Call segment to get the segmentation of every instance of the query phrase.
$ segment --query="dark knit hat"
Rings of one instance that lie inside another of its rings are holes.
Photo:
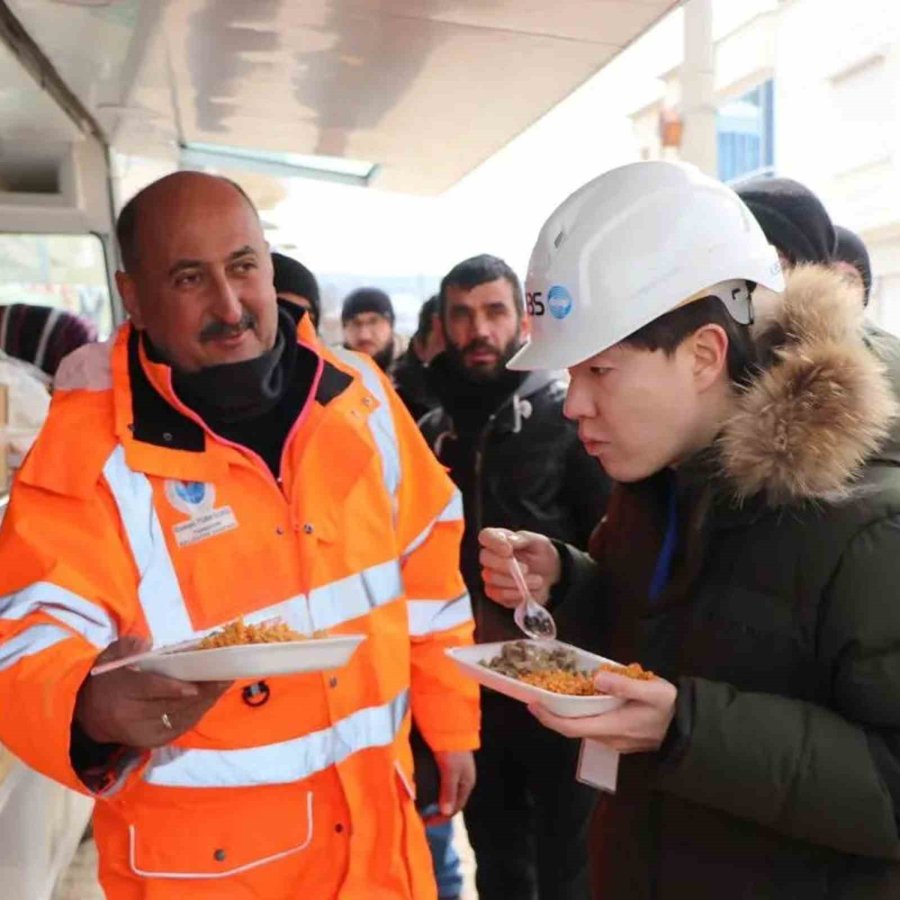
[[[862,278],[865,290],[864,303],[868,305],[872,279],[872,273],[869,255],[865,244],[857,234],[842,226],[836,226],[837,239],[834,256],[836,260],[848,263],[858,270]]]
[[[341,319],[344,324],[357,315],[364,313],[376,313],[382,315],[393,324],[395,318],[394,311],[390,297],[382,290],[371,287],[364,287],[355,290],[346,297],[343,303]]]
[[[774,177],[758,177],[736,186],[737,193],[755,216],[768,240],[793,263],[813,263],[826,264],[832,261],[836,238],[833,224],[823,204],[813,192],[798,182],[788,178]]]
[[[320,316],[320,295],[319,288],[316,278],[308,268],[298,261],[281,253],[273,252],[272,257],[274,272],[274,284],[277,294],[288,292],[306,298],[312,306],[311,316],[314,326],[318,327]]]
[[[34,365],[53,377],[63,358],[83,345],[97,340],[97,332],[93,323],[77,315],[53,307],[27,304],[13,304],[0,307],[0,348],[9,355]]]

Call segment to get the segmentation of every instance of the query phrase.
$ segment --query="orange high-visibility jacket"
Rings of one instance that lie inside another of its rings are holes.
[[[30,765],[67,786],[86,792],[70,762],[70,730],[77,693],[99,651],[120,636],[135,634],[163,646],[202,635],[241,615],[250,623],[278,616],[299,630],[367,635],[349,665],[343,670],[267,679],[268,702],[250,706],[247,681],[236,683],[193,730],[153,753],[135,752],[98,793],[95,821],[102,884],[112,900],[139,898],[300,898],[304,900],[435,897],[430,857],[412,798],[413,772],[408,736],[411,713],[434,751],[473,750],[478,742],[478,689],[459,675],[444,649],[472,641],[471,607],[457,568],[462,516],[460,497],[385,379],[367,358],[322,347],[305,321],[300,321],[299,350],[315,373],[312,392],[286,443],[278,482],[256,454],[218,438],[173,394],[170,369],[147,359],[137,332],[123,325],[110,347],[82,348],[67,367],[43,432],[18,477],[0,536],[0,741]]]

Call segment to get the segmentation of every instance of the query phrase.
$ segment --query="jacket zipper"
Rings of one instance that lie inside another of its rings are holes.
[[[279,474],[277,479],[260,455],[251,449],[235,442],[226,439],[214,431],[197,415],[179,399],[173,388],[171,370],[167,374],[167,386],[176,409],[199,425],[206,432],[222,444],[231,447],[253,463],[255,468],[260,469],[263,480],[277,492],[280,503],[287,507],[287,518],[288,526],[292,533],[298,530],[293,507],[288,496],[284,493],[282,476],[287,448],[307,416],[315,397],[324,368],[324,358],[319,355],[317,369],[306,401],[285,439],[279,463]],[[307,597],[306,607],[309,620],[312,624],[311,608]]]
[[[255,468],[261,468],[266,482],[276,489],[281,500],[286,500],[279,486],[278,482],[261,456],[249,448],[228,440],[211,429],[205,421],[192,410],[180,401],[172,386],[171,373],[167,373],[166,377],[168,386],[174,406],[180,413],[196,423],[209,435],[221,444],[234,448],[243,456],[253,462]]]
[[[506,404],[502,404],[489,418],[479,434],[474,461],[474,473],[475,513],[476,535],[483,529],[483,514],[484,506],[482,485],[484,458],[489,437],[497,417]],[[483,635],[483,613],[484,603],[479,591],[479,597],[473,599],[476,633]],[[512,397],[515,418],[514,433],[518,433],[521,429],[518,391]],[[456,431],[451,419],[452,431]]]
[[[181,402],[173,388],[171,371],[166,373],[167,385],[171,397],[177,410],[196,423],[206,432],[223,445],[231,447],[255,464],[255,468],[261,469],[264,479],[277,491],[280,500],[288,506],[289,525],[293,529],[295,525],[292,508],[283,489],[283,472],[287,448],[302,423],[307,417],[316,393],[324,368],[324,358],[319,355],[317,367],[310,390],[304,405],[284,440],[279,467],[279,474],[277,479],[260,455],[253,450],[223,437],[210,428],[206,422],[192,410]]]
[[[475,484],[474,488],[475,498],[475,511],[476,539],[483,527],[483,515],[484,505],[482,491],[483,463],[488,439],[497,414],[496,412],[489,417],[486,424],[480,433],[476,447],[474,467]],[[476,630],[479,635],[483,635],[483,615],[484,601],[479,590],[478,600],[475,604],[475,620]]]

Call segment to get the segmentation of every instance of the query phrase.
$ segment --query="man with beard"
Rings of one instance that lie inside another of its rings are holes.
[[[485,525],[535,531],[584,546],[604,509],[609,486],[606,476],[580,445],[574,425],[561,415],[565,388],[551,372],[525,374],[509,371],[505,364],[522,345],[529,329],[519,280],[504,260],[484,254],[459,263],[442,280],[439,296],[439,322],[445,333],[446,350],[429,365],[429,379],[442,404],[419,423],[428,441],[463,494],[465,526],[461,566],[473,603],[478,643],[521,638],[510,611],[485,599],[478,561],[478,533]],[[575,781],[578,745],[538,726],[522,704],[486,690],[482,698],[482,748],[476,755],[479,779],[466,811],[466,824],[477,859],[477,887],[482,900],[514,897],[518,900],[589,897],[586,836],[594,802],[594,791]],[[558,620],[561,640],[574,639],[577,623]]]
[[[370,356],[384,372],[390,372],[395,361],[399,355],[397,338],[394,331],[395,315],[390,297],[382,290],[372,287],[364,287],[352,291],[344,300],[341,315],[345,347]]]

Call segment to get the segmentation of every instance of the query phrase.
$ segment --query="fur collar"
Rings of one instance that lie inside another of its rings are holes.
[[[764,292],[758,301],[756,335],[766,365],[740,396],[735,413],[727,421],[719,441],[719,458],[727,483],[739,500],[762,494],[772,507],[805,500],[834,500],[847,496],[867,461],[886,442],[898,408],[885,367],[864,341],[863,303],[857,291],[825,266],[802,266],[791,272],[783,296]]]

